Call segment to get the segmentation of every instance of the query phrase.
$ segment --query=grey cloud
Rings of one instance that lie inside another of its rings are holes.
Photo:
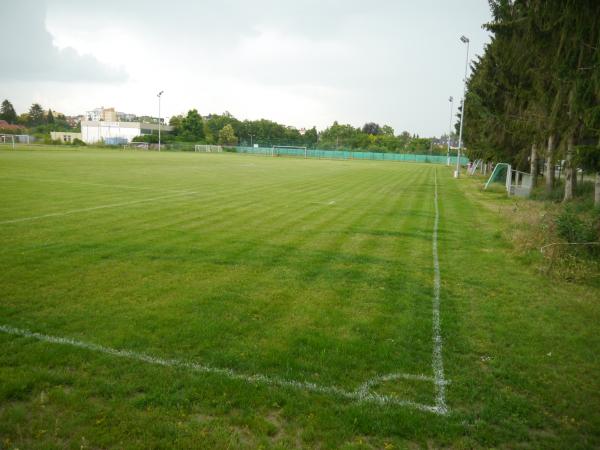
[[[421,0],[417,2],[402,0],[218,0],[105,0],[99,1],[47,0],[48,9],[46,19],[51,30],[68,30],[75,36],[102,39],[103,33],[123,33],[123,44],[135,48],[135,64],[143,64],[145,73],[130,65],[131,83],[168,86],[188,84],[178,100],[181,109],[192,106],[190,98],[203,99],[214,85],[257,90],[264,93],[265,102],[256,102],[250,94],[222,100],[222,108],[231,110],[237,105],[251,114],[262,115],[267,103],[277,112],[277,93],[285,93],[307,101],[306,118],[320,111],[328,111],[330,119],[364,121],[379,118],[399,129],[410,128],[415,131],[447,128],[446,108],[448,95],[459,96],[462,91],[462,75],[464,68],[464,47],[457,38],[463,33],[471,38],[471,54],[479,52],[488,38],[480,24],[490,19],[487,2],[480,0],[449,2],[445,0]],[[0,68],[0,72],[13,71],[22,78],[25,71],[32,77],[40,70],[53,79],[119,80],[123,74],[101,65],[91,57],[82,57],[70,51],[60,52],[51,46],[51,38],[42,25],[45,12],[38,18],[30,0],[26,1],[29,11],[24,11],[22,0],[1,0],[19,4],[19,16],[5,22],[21,24],[26,16],[30,23],[18,30],[13,26],[9,41],[20,39],[18,64]],[[48,59],[59,59],[61,64],[49,65]],[[109,40],[106,45],[115,45],[116,39]],[[32,35],[23,40],[24,33]]]
[[[121,82],[127,80],[127,73],[122,69],[115,69],[103,64],[91,55],[81,55],[71,48],[60,49],[54,46],[51,34],[47,31],[45,23],[46,15],[46,3],[33,0],[21,0],[17,2],[12,1],[3,5],[3,18],[0,30],[0,40],[3,44],[4,63],[0,67],[0,79],[16,81],[48,81],[71,82]]]

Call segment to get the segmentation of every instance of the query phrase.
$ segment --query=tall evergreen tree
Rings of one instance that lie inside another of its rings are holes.
[[[42,108],[37,102],[31,105],[28,113],[29,117],[29,126],[35,126],[42,125],[44,121],[44,112]]]
[[[469,124],[465,134],[467,146],[478,151],[480,157],[507,161],[525,167],[524,161],[529,155],[531,172],[537,172],[537,153],[546,146],[546,189],[552,191],[554,183],[554,162],[557,157],[557,149],[563,149],[567,163],[564,200],[572,199],[576,178],[577,148],[592,135],[598,135],[599,100],[600,70],[600,6],[596,0],[490,0],[493,21],[485,26],[493,35],[491,43],[487,46],[484,55],[474,64],[467,95],[470,108],[465,114]]]
[[[6,98],[2,103],[0,107],[0,120],[4,120],[10,124],[15,124],[17,120],[17,115],[15,110],[11,102]]]

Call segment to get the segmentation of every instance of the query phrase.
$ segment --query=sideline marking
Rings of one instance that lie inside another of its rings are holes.
[[[436,406],[441,414],[448,413],[445,397],[445,387],[447,383],[444,376],[441,329],[440,318],[440,288],[441,282],[438,252],[438,233],[439,217],[438,196],[437,169],[434,170],[434,183],[435,187],[434,196],[435,213],[432,242],[432,246],[434,273],[434,281],[433,316],[433,351],[432,364],[434,375],[434,382],[436,389]]]
[[[258,384],[284,387],[302,391],[314,392],[343,398],[361,403],[373,403],[381,406],[390,405],[410,407],[418,410],[440,414],[445,414],[436,406],[428,405],[401,399],[395,396],[384,395],[371,392],[364,388],[364,384],[355,391],[349,391],[336,386],[325,386],[310,382],[293,380],[257,374],[248,375],[236,372],[230,369],[215,367],[183,360],[173,359],[166,359],[138,352],[127,350],[122,350],[68,338],[47,335],[5,325],[0,325],[0,331],[12,335],[35,339],[39,341],[55,344],[66,345],[114,356],[161,366],[185,369],[201,373],[219,375],[229,379],[242,381],[252,384]],[[408,374],[397,374],[404,377],[414,377]]]
[[[43,215],[0,221],[0,225],[36,220],[46,218],[64,216],[82,212],[126,206],[142,203],[150,202],[158,200],[196,194],[197,193],[192,191],[175,194],[132,201],[84,208],[55,213],[51,213]]]

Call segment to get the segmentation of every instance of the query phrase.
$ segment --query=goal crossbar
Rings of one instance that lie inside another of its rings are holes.
[[[137,149],[141,149],[148,150],[149,148],[149,144],[145,142],[131,142],[122,146],[125,149],[130,148]]]
[[[0,144],[11,144],[13,149],[15,149],[15,144],[24,142],[29,145],[30,141],[30,135],[12,134],[0,134]]]
[[[204,152],[209,153],[222,152],[223,150],[221,145],[214,145],[196,144],[194,147],[195,152]]]
[[[294,149],[303,150],[304,152],[304,157],[307,158],[307,151],[308,151],[306,146],[291,146],[277,145],[273,145],[271,151],[271,156],[278,156],[279,154],[276,149]]]

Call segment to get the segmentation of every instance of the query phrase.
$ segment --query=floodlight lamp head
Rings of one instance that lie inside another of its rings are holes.
[[[468,38],[466,36],[462,35],[460,38],[460,40],[464,43],[468,43],[470,42]]]
[[[161,96],[164,92],[165,91],[160,91],[157,95],[157,97],[161,97]]]
[[[453,102],[453,98],[451,95],[449,98],[449,102]]]

